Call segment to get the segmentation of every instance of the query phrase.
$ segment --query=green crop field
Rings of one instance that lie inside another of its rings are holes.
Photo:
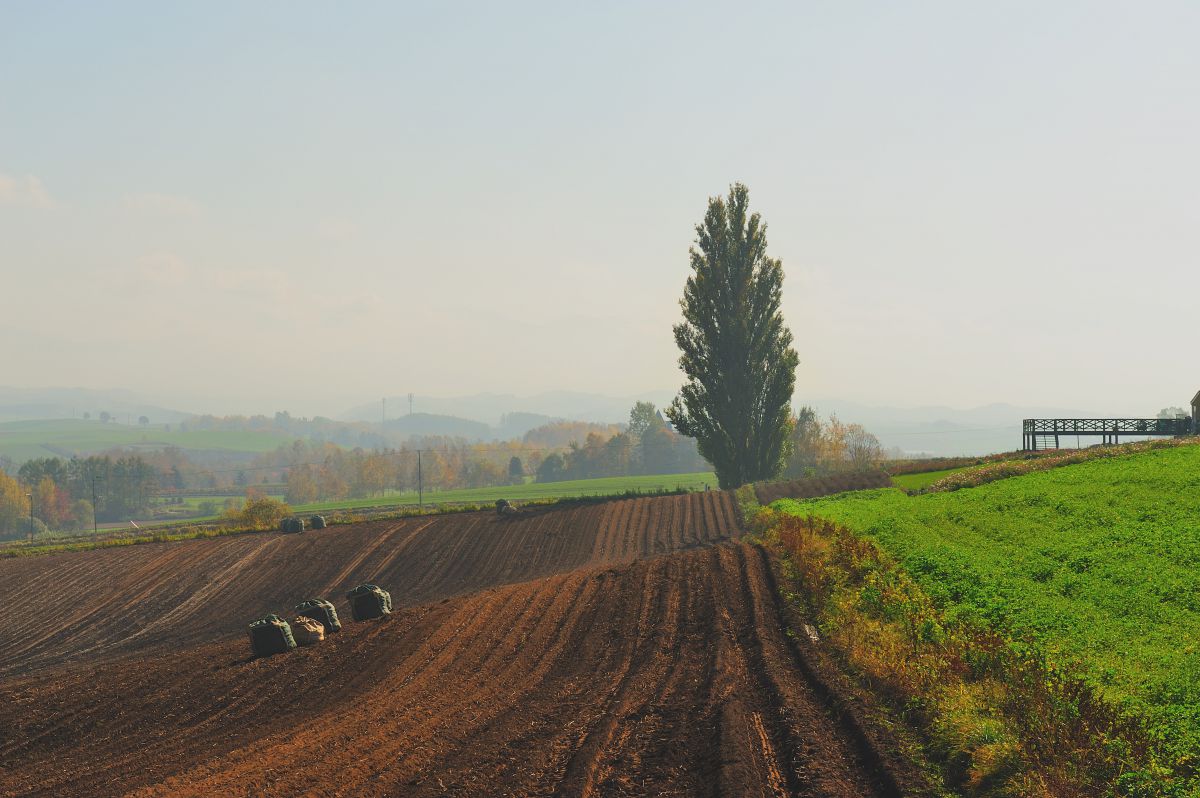
[[[546,483],[529,482],[522,485],[448,490],[429,490],[424,493],[424,504],[487,504],[503,498],[513,501],[618,495],[628,492],[652,493],[658,491],[717,489],[715,474],[708,472],[666,475],[646,475],[576,480]],[[317,502],[294,506],[293,510],[300,513],[339,510],[367,509],[377,507],[418,505],[417,491],[391,491],[381,496]],[[229,494],[216,496],[187,496],[179,506],[194,511],[203,503],[211,502],[221,509],[227,499],[243,499],[244,495]],[[283,495],[271,494],[271,498],[283,500]]]
[[[424,498],[425,504],[488,503],[501,498],[515,501],[545,499],[615,495],[633,491],[642,492],[717,489],[715,474],[702,472],[684,474],[631,476],[576,480],[545,483],[530,482],[523,485],[437,491],[425,491]],[[418,496],[415,490],[368,499],[351,499],[310,504],[293,508],[300,512],[394,505],[417,505]]]
[[[893,476],[892,481],[896,486],[910,491],[922,490],[937,481],[949,475],[964,470],[966,467],[921,473],[916,473]]]
[[[1078,664],[1085,679],[1101,688],[1106,698],[1146,720],[1173,770],[1185,777],[1200,768],[1200,446],[1187,446],[1061,467],[954,492],[908,496],[893,488],[807,501],[781,500],[775,509],[834,520],[871,539],[893,556],[948,613],[968,616],[1035,641],[1059,661]]]
[[[180,431],[174,427],[169,431],[162,425],[133,426],[72,419],[61,420],[9,422],[0,424],[0,454],[19,462],[38,457],[85,455],[117,447],[160,449],[172,445],[187,450],[216,450],[257,453],[270,451],[292,440],[288,436],[267,432],[217,431]]]

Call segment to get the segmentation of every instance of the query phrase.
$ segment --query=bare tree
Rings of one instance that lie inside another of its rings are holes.
[[[869,432],[860,424],[851,424],[846,427],[845,434],[846,455],[855,470],[869,470],[877,467],[883,457],[882,447],[875,435]]]

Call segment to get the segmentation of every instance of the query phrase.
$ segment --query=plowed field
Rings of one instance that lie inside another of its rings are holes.
[[[496,585],[523,581],[588,565],[617,562],[730,539],[738,528],[734,505],[728,493],[714,491],[669,497],[643,498],[538,511],[508,519],[482,513],[429,516],[336,527],[297,535],[261,534],[113,548],[43,557],[0,560],[0,678],[65,660],[117,655],[157,645],[179,646],[243,634],[247,621],[270,612],[285,612],[301,601],[316,596],[338,599],[358,583],[373,582],[383,585],[401,606],[424,603]]]
[[[0,677],[0,795],[265,795],[428,796],[540,795],[867,796],[900,794],[852,723],[837,719],[786,633],[764,550],[732,541],[738,527],[728,494],[714,493],[576,507],[508,521],[482,515],[414,519],[290,536],[265,535],[138,547],[0,563],[2,648],[8,675]],[[399,607],[390,619],[347,625],[321,645],[265,659],[250,659],[243,629],[247,618],[311,595],[332,595],[345,615],[341,589],[368,579],[391,589]]]

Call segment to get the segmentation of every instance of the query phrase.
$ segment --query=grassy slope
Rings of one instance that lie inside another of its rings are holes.
[[[67,419],[63,420],[7,422],[0,425],[0,455],[6,455],[19,462],[32,458],[53,456],[63,452],[85,455],[116,447],[136,447],[143,446],[157,448],[172,446],[193,450],[224,450],[242,452],[263,452],[270,451],[291,440],[288,436],[266,432],[212,431],[167,431],[160,425],[149,425],[145,428],[111,423]]]
[[[780,509],[837,520],[876,541],[899,561],[942,606],[1035,636],[1048,650],[1081,665],[1088,680],[1104,687],[1107,696],[1148,717],[1178,757],[1200,757],[1200,447],[1186,447],[1070,466],[955,492],[908,497],[893,489],[803,502],[779,502]]]
[[[911,491],[922,490],[937,481],[949,475],[963,470],[967,467],[920,473],[916,473],[893,476],[892,481],[898,487]]]

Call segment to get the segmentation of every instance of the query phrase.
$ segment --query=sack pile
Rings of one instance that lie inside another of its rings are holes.
[[[323,641],[325,637],[324,627],[320,622],[305,616],[297,616],[291,624],[294,637],[298,645],[304,646],[313,644]]]

